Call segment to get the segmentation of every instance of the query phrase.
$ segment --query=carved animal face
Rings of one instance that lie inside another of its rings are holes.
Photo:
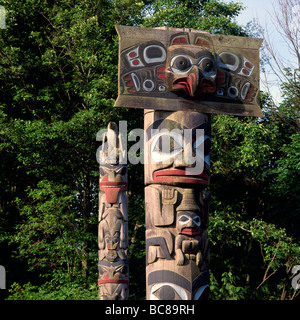
[[[121,260],[112,263],[105,261],[99,261],[98,265],[99,273],[98,285],[101,286],[100,291],[103,299],[105,300],[110,298],[111,299],[117,300],[122,298],[122,295],[126,294],[126,290],[129,286],[128,271],[128,266],[125,262]]]
[[[125,165],[121,165],[117,166],[108,164],[104,164],[100,166],[100,190],[104,191],[106,196],[107,203],[116,203],[118,195],[120,191],[125,191],[127,188],[127,168]]]
[[[210,51],[204,48],[193,46],[188,46],[185,51],[181,46],[172,46],[168,48],[165,74],[167,87],[169,91],[177,93],[182,95],[183,94],[193,98],[202,94],[214,93],[216,89],[217,66],[214,57]]]
[[[121,249],[127,248],[127,229],[126,224],[123,218],[121,211],[116,208],[108,208],[104,213],[102,217],[103,218],[99,224],[98,236],[99,242],[99,247],[105,248],[105,254],[108,261],[112,261],[117,260],[118,256],[123,255]]]

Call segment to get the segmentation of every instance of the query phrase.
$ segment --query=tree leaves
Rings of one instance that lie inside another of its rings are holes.
[[[10,273],[11,298],[46,299],[96,299],[97,259],[98,166],[95,155],[97,148],[96,135],[109,121],[128,120],[128,130],[143,127],[143,111],[113,107],[117,92],[118,41],[114,24],[124,24],[151,27],[162,26],[194,28],[224,34],[245,35],[245,31],[233,21],[243,8],[239,3],[216,1],[178,1],[162,0],[137,2],[132,0],[98,1],[85,0],[35,1],[3,0],[4,5],[7,10],[7,28],[0,33],[0,148],[1,152],[0,235],[0,262]],[[298,91],[296,74],[286,69],[287,76],[294,79],[283,84],[284,100],[276,111],[272,110],[269,95],[261,94],[261,103],[266,117],[259,119],[216,115],[212,116],[210,208],[211,274],[211,299],[268,299],[293,298],[289,276],[291,266],[300,264],[299,249],[299,167]],[[143,191],[143,166],[129,165],[129,182],[130,268],[131,298],[143,299],[145,294],[143,266],[145,253]]]

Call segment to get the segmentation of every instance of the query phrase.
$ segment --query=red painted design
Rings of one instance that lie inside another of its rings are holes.
[[[206,40],[202,39],[199,39],[196,41],[196,45],[201,46],[210,47],[210,43]]]
[[[163,170],[160,170],[153,173],[153,180],[156,181],[169,182],[178,183],[182,183],[199,184],[208,185],[208,175],[204,172],[197,174],[187,169],[186,170],[178,169],[167,169]]]
[[[190,97],[194,97],[199,94],[207,92],[214,92],[216,88],[216,84],[214,82],[207,80],[203,80],[202,84],[201,82],[201,78],[199,79],[199,83],[201,83],[201,85],[199,89],[195,85],[197,80],[196,79],[196,74],[192,73],[186,78],[182,78],[175,80],[173,84],[173,88],[178,89],[183,89]]]
[[[183,234],[190,236],[200,235],[198,234],[200,234],[200,230],[195,228],[183,228],[180,233]]]
[[[180,38],[181,45],[182,44],[187,44],[187,42],[185,38]]]
[[[107,202],[110,203],[116,203],[118,195],[120,191],[125,191],[127,188],[127,182],[117,181],[108,181],[108,180],[107,176],[105,176],[99,185],[100,189],[101,190],[105,192]]]
[[[129,57],[130,57],[132,58],[136,56],[136,52],[133,51],[129,53]]]
[[[138,59],[136,59],[132,61],[133,66],[134,65],[138,65],[140,63]]]
[[[211,93],[215,91],[216,87],[216,84],[213,82],[208,80],[204,80],[202,84],[201,85],[200,89],[199,94],[207,92],[211,92]]]
[[[165,81],[165,74],[163,73],[158,73],[158,77],[164,81]]]
[[[172,45],[181,44],[187,44],[187,41],[185,37],[179,37],[181,38],[177,38],[173,40]]]
[[[129,281],[127,280],[121,279],[123,280],[119,279],[101,279],[103,280],[98,280],[98,285],[110,283],[118,284],[118,283],[122,284],[123,283],[127,285],[128,288],[129,286]]]
[[[193,86],[196,80],[196,75],[193,73],[192,73],[186,78],[182,78],[175,80],[173,84],[173,88],[178,89],[183,89],[189,96],[194,97],[195,93],[193,89]]]
[[[245,66],[248,68],[252,68],[253,67],[252,63],[251,63],[247,61],[246,63],[245,61]]]
[[[217,73],[217,80],[216,78],[217,84],[221,84],[225,82],[225,74],[222,72],[218,70]]]
[[[158,73],[157,76],[164,81],[165,81],[165,72],[164,74],[165,70],[165,66],[161,66],[163,67],[159,67],[157,70]]]

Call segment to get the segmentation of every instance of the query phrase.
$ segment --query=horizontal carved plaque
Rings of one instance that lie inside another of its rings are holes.
[[[246,116],[263,116],[259,104],[259,49],[262,39],[231,36],[212,34],[198,30],[169,28],[165,27],[152,29],[127,26],[116,26],[119,37],[119,94],[115,107],[123,107],[173,111],[182,110],[192,110],[204,113],[226,114]]]

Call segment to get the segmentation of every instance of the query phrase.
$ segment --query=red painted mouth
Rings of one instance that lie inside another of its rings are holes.
[[[198,229],[194,228],[183,228],[181,232],[179,233],[184,234],[190,236],[200,235],[198,234],[200,233]]]
[[[199,174],[195,174],[193,171],[178,169],[167,169],[165,170],[160,170],[153,173],[153,180],[156,181],[169,182],[178,183],[182,183],[199,184],[208,185],[208,176],[207,174],[203,172]]]

